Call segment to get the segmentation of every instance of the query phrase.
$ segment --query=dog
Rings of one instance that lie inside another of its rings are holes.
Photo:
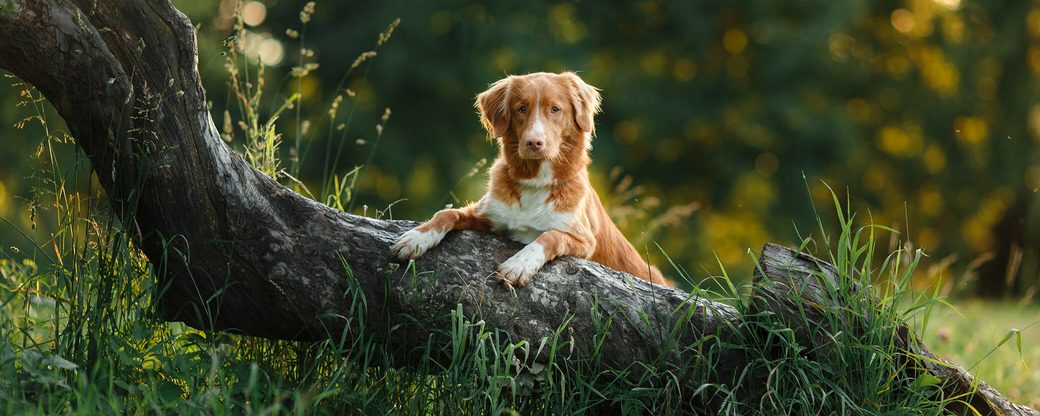
[[[445,209],[436,213],[432,219],[402,234],[390,248],[401,261],[416,259],[439,242],[452,229],[471,229],[496,233],[525,244],[524,248],[500,265],[499,276],[509,285],[524,286],[546,262],[562,255],[571,255],[591,260],[651,282],[671,286],[656,267],[648,265],[609,218],[589,180],[587,167],[590,163],[591,139],[595,131],[593,116],[600,111],[601,97],[597,89],[587,84],[576,74],[568,72],[558,74],[541,72],[520,76],[509,76],[490,85],[488,90],[478,95],[475,104],[489,136],[498,141],[499,153],[489,170],[488,192],[477,202],[458,209]]]

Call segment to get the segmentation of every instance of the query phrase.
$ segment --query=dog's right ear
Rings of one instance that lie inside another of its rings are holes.
[[[477,97],[475,105],[478,109],[481,115],[481,120],[482,124],[494,138],[499,138],[505,135],[510,123],[510,113],[507,99],[512,77],[507,77],[492,84],[487,91],[480,93]]]

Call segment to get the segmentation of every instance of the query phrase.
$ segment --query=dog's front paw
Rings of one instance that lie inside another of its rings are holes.
[[[420,231],[416,229],[412,229],[402,234],[390,248],[393,254],[400,260],[409,260],[418,258],[431,248],[438,244],[442,240],[446,233],[433,231]]]
[[[537,272],[545,262],[545,256],[543,247],[539,244],[535,242],[529,244],[524,248],[501,264],[499,269],[500,277],[511,285],[516,285],[521,286],[526,285]]]

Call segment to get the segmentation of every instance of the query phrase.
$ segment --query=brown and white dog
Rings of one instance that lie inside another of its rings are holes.
[[[441,210],[429,221],[403,234],[390,248],[402,260],[415,259],[440,242],[451,229],[472,229],[496,233],[528,245],[499,266],[500,277],[509,284],[526,285],[547,261],[566,254],[588,259],[655,283],[668,284],[657,268],[647,264],[609,218],[589,180],[587,168],[594,129],[593,117],[600,110],[600,93],[572,72],[562,74],[542,73],[508,77],[492,84],[488,90],[478,95],[475,106],[480,110],[482,124],[499,143],[499,154],[489,171],[488,191],[479,201],[459,209]]]

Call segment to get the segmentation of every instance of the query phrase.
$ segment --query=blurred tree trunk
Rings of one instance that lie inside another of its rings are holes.
[[[0,18],[0,65],[38,88],[53,104],[88,157],[111,202],[167,288],[159,300],[168,320],[183,320],[196,327],[231,331],[269,338],[304,340],[376,338],[403,362],[418,358],[435,338],[447,337],[463,318],[483,322],[485,330],[505,332],[512,342],[526,341],[534,360],[545,362],[551,353],[591,357],[595,351],[607,367],[635,371],[663,356],[669,365],[686,372],[684,382],[695,387],[707,382],[729,383],[739,377],[745,363],[742,349],[723,347],[739,341],[742,318],[736,309],[674,289],[655,286],[588,261],[567,257],[549,263],[529,286],[511,291],[493,278],[495,267],[520,246],[485,233],[455,232],[415,264],[402,267],[389,256],[390,241],[415,223],[376,220],[336,211],[292,192],[248,165],[221,141],[209,114],[198,72],[194,26],[167,1],[26,0],[6,4]],[[820,262],[772,245],[763,252],[762,270],[775,281],[806,277],[790,271],[819,267]],[[759,305],[791,321],[800,315],[781,299],[807,293],[798,285],[761,285],[755,295]],[[927,350],[904,329],[900,345],[916,363],[907,367],[940,375],[945,367],[930,370]],[[943,379],[960,386],[967,375],[961,372]],[[1028,410],[1011,405],[998,407],[1012,414],[1028,414]],[[537,349],[547,339],[565,350]],[[825,297],[807,299],[823,305],[836,301]],[[820,322],[800,322],[802,328],[823,326]],[[814,343],[813,335],[802,332],[804,342]],[[451,357],[432,357],[448,364]]]

